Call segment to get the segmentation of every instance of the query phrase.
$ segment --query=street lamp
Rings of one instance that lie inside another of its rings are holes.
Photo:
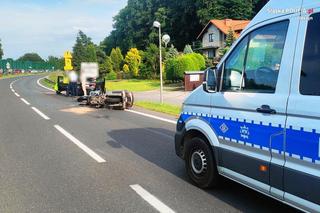
[[[166,35],[163,35],[162,40],[165,45],[166,49],[168,44],[169,43],[171,38],[170,37],[168,34],[164,34]]]
[[[160,22],[156,21],[154,21],[153,26],[154,27],[159,29],[159,46],[160,56],[159,54],[160,61],[159,59],[160,63],[160,103],[163,104],[163,78],[162,73],[163,75],[162,66],[162,48],[161,48],[162,46],[161,41],[162,43],[161,38],[161,26]]]

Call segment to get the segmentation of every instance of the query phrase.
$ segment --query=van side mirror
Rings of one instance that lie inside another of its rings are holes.
[[[204,75],[203,90],[208,93],[214,93],[218,91],[218,80],[217,75],[218,77],[217,70],[215,69],[210,68],[205,71]]]

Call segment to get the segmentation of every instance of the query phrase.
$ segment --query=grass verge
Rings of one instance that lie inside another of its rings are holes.
[[[51,81],[46,78],[44,78],[40,80],[40,84],[42,84],[42,85],[52,89],[54,89],[54,87],[55,83]]]
[[[155,90],[159,88],[160,86],[160,82],[155,80],[139,80],[134,79],[130,80],[125,80],[111,81],[107,81],[107,90],[111,91],[118,90],[126,90],[134,92],[138,92]]]
[[[149,110],[163,113],[176,116],[179,116],[181,109],[181,107],[179,106],[166,103],[162,104],[157,102],[139,101],[135,103],[135,106],[138,106]]]

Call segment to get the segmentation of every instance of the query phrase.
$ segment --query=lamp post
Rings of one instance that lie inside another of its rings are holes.
[[[161,48],[162,46],[161,41],[162,43],[161,38],[161,26],[160,22],[156,21],[154,21],[153,26],[154,27],[159,29],[159,44],[160,56],[159,54],[160,61],[159,59],[160,63],[160,103],[163,104],[163,78],[162,73],[163,75],[162,66],[162,48]]]

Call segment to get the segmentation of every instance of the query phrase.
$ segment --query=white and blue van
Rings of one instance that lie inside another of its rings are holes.
[[[175,146],[177,155],[185,160],[187,173],[192,181],[201,188],[206,188],[218,185],[220,176],[226,177],[306,212],[320,212],[320,30],[320,0],[271,0],[252,21],[229,51],[223,58],[216,68],[206,69],[206,78],[203,86],[199,87],[185,100],[181,115],[178,121],[175,139]]]

